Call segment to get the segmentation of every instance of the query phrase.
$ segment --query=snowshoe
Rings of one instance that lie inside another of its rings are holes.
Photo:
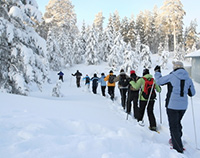
[[[138,121],[138,124],[143,127],[145,125],[143,119],[142,121]]]

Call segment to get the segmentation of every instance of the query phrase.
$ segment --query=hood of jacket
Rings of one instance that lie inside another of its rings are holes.
[[[179,79],[181,80],[185,80],[189,78],[189,75],[187,71],[183,68],[180,68],[175,70],[171,73],[174,75]]]

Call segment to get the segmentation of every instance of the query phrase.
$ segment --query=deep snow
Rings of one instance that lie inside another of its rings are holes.
[[[106,64],[96,66],[90,66],[78,65],[62,71],[65,73],[61,91],[64,96],[59,98],[52,97],[51,92],[58,79],[57,72],[51,72],[51,84],[45,84],[42,92],[32,91],[28,97],[9,94],[4,93],[0,93],[1,102],[0,107],[0,158],[42,158],[46,157],[51,158],[167,158],[177,158],[181,157],[188,158],[196,158],[200,157],[200,151],[196,149],[191,99],[189,99],[189,107],[183,119],[183,142],[186,149],[185,154],[180,154],[170,148],[168,141],[170,137],[169,134],[167,118],[164,105],[164,101],[166,92],[166,87],[162,87],[161,98],[162,123],[160,123],[160,119],[159,98],[155,104],[155,114],[160,134],[153,132],[148,129],[149,126],[146,112],[144,119],[145,123],[144,127],[139,126],[136,121],[130,115],[127,121],[126,114],[120,104],[119,90],[116,86],[115,90],[117,98],[114,102],[107,97],[101,96],[100,85],[98,88],[98,94],[94,94],[86,88],[83,81],[81,83],[81,88],[77,88],[75,84],[75,77],[71,76],[76,70],[80,70],[84,77],[87,73],[91,78],[96,71],[99,77],[103,71],[107,75],[110,69]],[[199,105],[200,97],[200,85],[194,82],[197,94],[192,98],[194,110],[194,114],[196,123],[197,143],[197,147],[200,148],[200,127],[199,125],[200,117],[199,113],[200,109]],[[168,63],[169,70],[163,70],[163,75],[167,74],[171,71],[172,65]],[[141,75],[141,71],[137,71],[137,75]],[[151,72],[153,75],[153,67]]]

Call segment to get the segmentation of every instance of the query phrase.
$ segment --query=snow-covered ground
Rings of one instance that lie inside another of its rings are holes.
[[[101,96],[100,85],[98,88],[98,94],[94,94],[85,87],[83,80],[81,83],[81,88],[77,88],[75,84],[75,77],[70,75],[80,69],[84,77],[87,73],[91,78],[96,71],[99,77],[103,71],[107,75],[110,69],[105,63],[99,66],[91,66],[77,65],[71,69],[62,70],[65,74],[61,90],[63,97],[57,98],[51,96],[52,90],[58,79],[57,72],[51,72],[51,84],[45,85],[43,92],[32,91],[28,97],[8,94],[4,93],[0,93],[1,102],[0,107],[0,157],[4,158],[91,158],[177,158],[181,157],[188,158],[196,158],[200,157],[200,151],[196,149],[196,145],[194,131],[193,116],[195,115],[197,139],[197,147],[200,148],[200,124],[199,126],[200,117],[199,113],[200,109],[199,103],[200,99],[200,85],[194,82],[197,93],[196,96],[192,98],[194,110],[194,115],[192,112],[191,100],[189,98],[189,107],[183,119],[183,142],[186,149],[185,154],[180,154],[170,148],[168,144],[169,134],[167,118],[164,105],[164,101],[166,93],[166,87],[162,87],[161,101],[162,124],[160,118],[159,98],[155,104],[155,115],[160,133],[153,132],[148,129],[148,121],[146,112],[144,119],[145,123],[144,127],[139,126],[136,121],[130,115],[127,121],[126,114],[120,104],[120,100],[119,91],[117,86],[115,90],[117,98],[114,102],[107,97]],[[164,75],[169,73],[172,69],[171,62],[168,70],[163,70]],[[141,76],[141,70],[136,73]],[[150,72],[153,74],[153,67]]]

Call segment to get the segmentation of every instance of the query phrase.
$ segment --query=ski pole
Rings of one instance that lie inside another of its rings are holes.
[[[159,101],[160,113],[160,122],[162,125],[162,118],[161,105],[161,94],[159,92]]]
[[[197,137],[196,130],[195,119],[194,114],[193,101],[191,96],[191,101],[192,111],[193,121],[194,131],[195,139],[196,149],[199,150],[200,150],[197,146]]]

